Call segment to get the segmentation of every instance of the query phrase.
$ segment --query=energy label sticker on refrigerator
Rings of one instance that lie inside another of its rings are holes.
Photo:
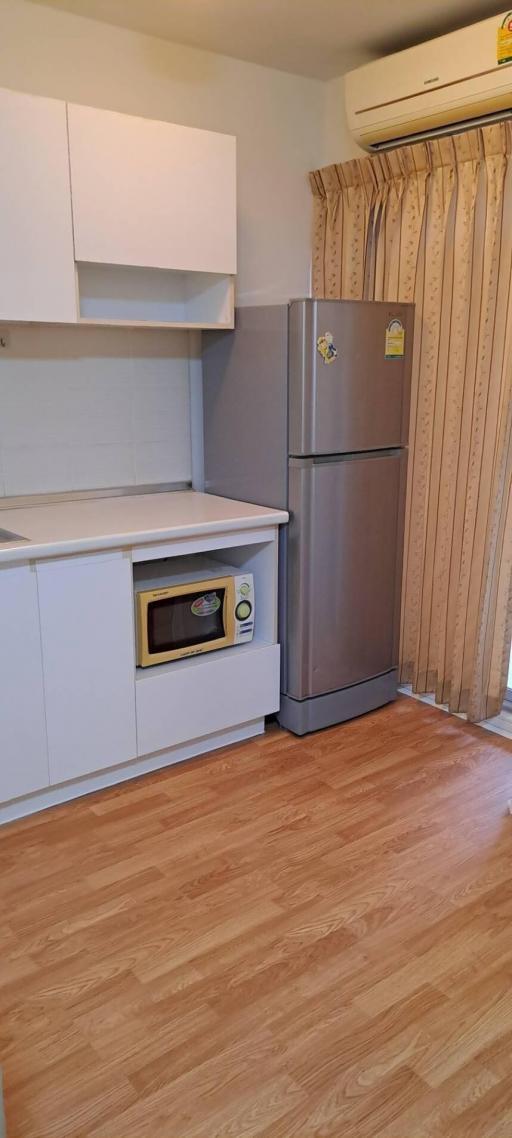
[[[385,346],[385,358],[390,359],[403,358],[405,350],[405,330],[402,321],[398,318],[393,318],[389,323],[386,329]]]

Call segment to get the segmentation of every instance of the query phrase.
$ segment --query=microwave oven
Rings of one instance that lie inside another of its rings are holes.
[[[253,574],[199,555],[141,563],[134,567],[135,573],[134,583],[136,603],[137,666],[146,667],[251,641],[254,631],[255,603]]]

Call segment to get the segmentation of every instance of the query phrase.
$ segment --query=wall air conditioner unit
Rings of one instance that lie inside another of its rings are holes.
[[[368,150],[377,151],[420,139],[458,131],[512,115],[512,10],[460,30],[370,63],[345,75],[345,94],[349,127],[357,144]]]

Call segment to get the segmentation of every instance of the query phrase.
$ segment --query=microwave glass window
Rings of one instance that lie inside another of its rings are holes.
[[[204,591],[182,594],[149,603],[147,615],[148,625],[148,647],[151,654],[189,647],[223,638],[225,634],[224,619],[224,608],[225,588],[216,588],[209,591]]]

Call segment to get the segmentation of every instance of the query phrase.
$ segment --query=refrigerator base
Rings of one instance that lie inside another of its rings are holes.
[[[277,717],[281,726],[299,736],[325,728],[361,715],[384,705],[397,698],[398,670],[394,669],[386,673],[347,688],[298,701],[282,693],[280,710]]]

